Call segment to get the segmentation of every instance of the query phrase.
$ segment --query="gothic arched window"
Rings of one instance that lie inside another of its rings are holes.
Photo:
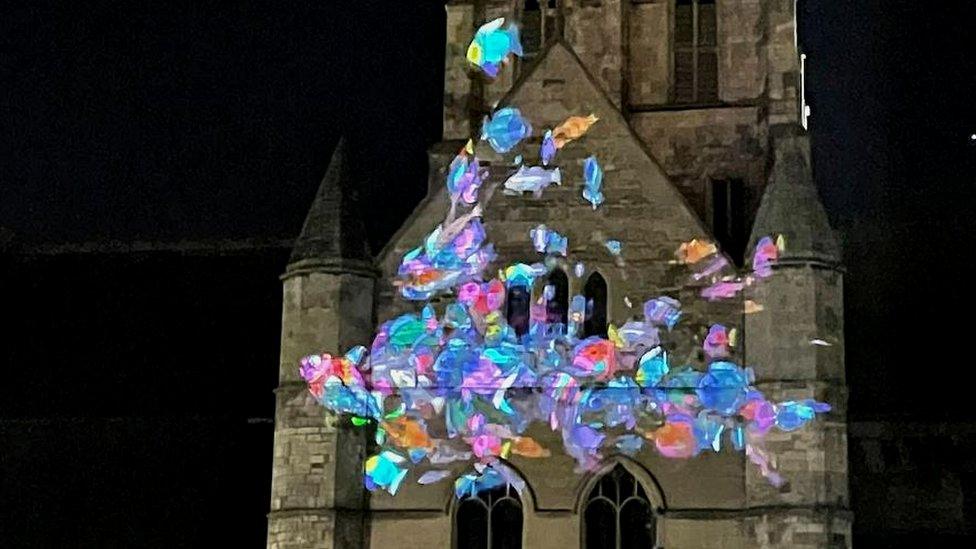
[[[548,279],[546,284],[553,286],[554,291],[554,295],[546,304],[547,322],[550,324],[560,323],[565,326],[567,322],[567,315],[569,298],[568,283],[568,278],[563,270],[556,268],[551,274]]]
[[[466,495],[458,502],[455,517],[455,549],[522,549],[522,530],[523,520],[521,500],[511,484],[501,487],[475,494]]]
[[[715,0],[675,0],[674,59],[674,102],[698,104],[718,102],[717,14]]]
[[[589,494],[584,509],[584,549],[646,549],[655,547],[656,539],[656,521],[650,500],[640,482],[622,466],[618,464],[598,481]]]
[[[518,285],[510,288],[507,293],[506,306],[506,317],[508,323],[519,337],[528,332],[530,316],[530,305],[531,297],[526,287]]]
[[[587,303],[587,315],[584,324],[584,337],[595,336],[607,337],[607,300],[608,294],[607,285],[603,277],[597,272],[593,272],[589,277],[584,287],[583,294]]]

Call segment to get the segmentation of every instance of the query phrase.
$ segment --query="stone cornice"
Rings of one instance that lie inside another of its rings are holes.
[[[280,277],[282,281],[297,276],[314,273],[333,274],[352,274],[374,279],[379,277],[380,272],[372,261],[339,258],[325,259],[314,258],[301,260],[288,264],[285,273]]]

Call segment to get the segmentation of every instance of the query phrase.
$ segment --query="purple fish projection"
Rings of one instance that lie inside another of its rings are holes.
[[[557,148],[551,130],[547,130],[543,138],[540,148],[540,156],[543,166],[548,166],[553,160],[557,152]]]
[[[752,259],[753,271],[751,275],[741,276],[724,276],[719,279],[720,274],[730,266],[726,258],[718,253],[718,249],[711,243],[694,241],[682,244],[676,254],[679,258],[690,257],[695,260],[678,261],[695,267],[691,276],[693,281],[706,281],[711,279],[712,283],[700,291],[700,296],[709,301],[717,301],[735,298],[745,289],[772,276],[774,266],[779,257],[780,248],[773,241],[772,237],[767,236],[760,239],[754,250]],[[747,312],[757,312],[763,309],[756,304],[750,301]]]
[[[730,334],[726,327],[721,325],[716,324],[711,326],[703,344],[703,349],[706,355],[710,359],[723,359],[731,356],[730,347],[733,343],[734,334]]]
[[[701,296],[710,301],[715,301],[723,299],[728,299],[736,296],[746,285],[744,282],[736,281],[720,281],[706,288],[701,291]]]
[[[487,176],[487,171],[480,168],[478,158],[470,155],[463,150],[455,158],[448,169],[446,182],[447,188],[453,200],[460,201],[467,205],[471,205],[477,202],[478,191],[483,181]]]
[[[482,211],[501,181],[490,181],[469,146],[452,161],[446,180],[450,206],[446,219],[403,257],[394,282],[404,299],[427,302],[420,312],[403,314],[380,324],[368,351],[360,345],[342,356],[312,355],[302,361],[300,372],[312,395],[331,412],[352,416],[354,426],[375,425],[377,449],[364,463],[364,486],[396,494],[406,480],[427,486],[453,476],[448,465],[464,461],[471,469],[454,479],[455,494],[462,496],[509,484],[522,491],[525,483],[503,460],[514,456],[545,460],[557,445],[576,462],[578,472],[595,471],[607,455],[655,452],[667,458],[686,459],[727,446],[744,453],[774,485],[783,483],[762,440],[771,430],[795,431],[831,409],[829,405],[811,400],[777,402],[769,400],[755,387],[753,370],[736,362],[734,330],[713,324],[701,345],[708,361],[701,367],[674,363],[667,351],[686,330],[675,330],[682,318],[682,303],[664,295],[645,301],[642,316],[607,328],[607,337],[581,336],[589,312],[585,296],[571,295],[565,320],[545,314],[548,302],[557,298],[555,287],[544,281],[556,264],[574,265],[576,278],[584,275],[583,263],[569,256],[566,238],[541,224],[529,232],[533,249],[546,255],[544,263],[504,265],[493,278],[488,271],[496,256],[482,221]],[[730,297],[742,289],[736,286],[772,276],[778,248],[763,239],[753,256],[753,274],[743,279],[718,277],[729,263],[707,246],[685,247],[683,263],[693,266],[693,281],[711,285],[706,299]],[[532,132],[517,109],[506,107],[485,122],[483,137],[497,153],[508,152]],[[473,44],[480,68],[497,73],[518,37],[496,21],[481,29]],[[504,182],[505,194],[540,193],[551,183],[560,184],[559,169],[522,166]],[[602,203],[602,170],[592,156],[585,165],[584,197],[594,209]],[[544,165],[551,163],[554,154],[547,131],[540,150]],[[540,442],[526,433],[533,425],[553,432]],[[505,311],[524,306],[528,314],[512,316],[524,325],[510,325]],[[621,243],[613,240],[600,242],[613,257],[620,258]],[[537,303],[529,297],[543,283]]]
[[[772,237],[767,236],[760,239],[756,246],[753,256],[753,270],[756,277],[761,278],[766,278],[772,275],[772,267],[779,258],[780,248],[773,241]]]
[[[672,330],[680,319],[682,314],[680,302],[672,298],[665,296],[647,301],[644,306],[644,314],[646,321],[655,326],[666,326],[668,330]]]

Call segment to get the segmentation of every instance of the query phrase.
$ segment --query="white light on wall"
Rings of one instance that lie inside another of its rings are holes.
[[[809,106],[806,102],[805,89],[805,78],[806,54],[800,54],[800,98],[801,102],[800,105],[801,109],[800,110],[801,124],[804,129],[808,129],[808,120],[811,114],[811,110]]]

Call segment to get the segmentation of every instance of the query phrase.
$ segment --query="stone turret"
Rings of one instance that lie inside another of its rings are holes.
[[[841,263],[841,250],[832,230],[811,176],[809,139],[794,125],[777,132],[785,135],[773,135],[774,158],[771,177],[758,211],[751,238],[753,245],[764,236],[782,233],[787,245],[781,256],[780,264],[803,262],[835,267]]]
[[[767,447],[788,484],[780,488],[772,487],[750,464],[746,471],[747,506],[765,510],[751,518],[749,530],[758,544],[770,547],[800,547],[849,546],[851,519],[848,505],[847,437],[843,321],[843,281],[840,248],[832,232],[811,175],[808,137],[798,125],[783,125],[771,131],[774,157],[769,183],[759,208],[751,239],[753,245],[764,236],[784,235],[785,247],[772,277],[756,286],[749,296],[765,309],[745,317],[745,350],[747,363],[757,369],[757,385],[769,398],[779,401],[813,398],[831,403],[833,410],[825,417],[796,432],[772,432],[767,438]]]
[[[356,203],[355,183],[347,140],[341,139],[296,242],[283,279],[284,288],[279,383],[276,409],[271,509],[267,545],[269,549],[332,548],[358,548],[366,545],[368,499],[361,480],[361,469],[368,442],[362,429],[353,429],[348,421],[326,414],[324,408],[315,402],[299,375],[299,360],[312,353],[342,354],[351,346],[368,341],[373,327],[373,294],[376,274],[365,236],[362,217]]]

